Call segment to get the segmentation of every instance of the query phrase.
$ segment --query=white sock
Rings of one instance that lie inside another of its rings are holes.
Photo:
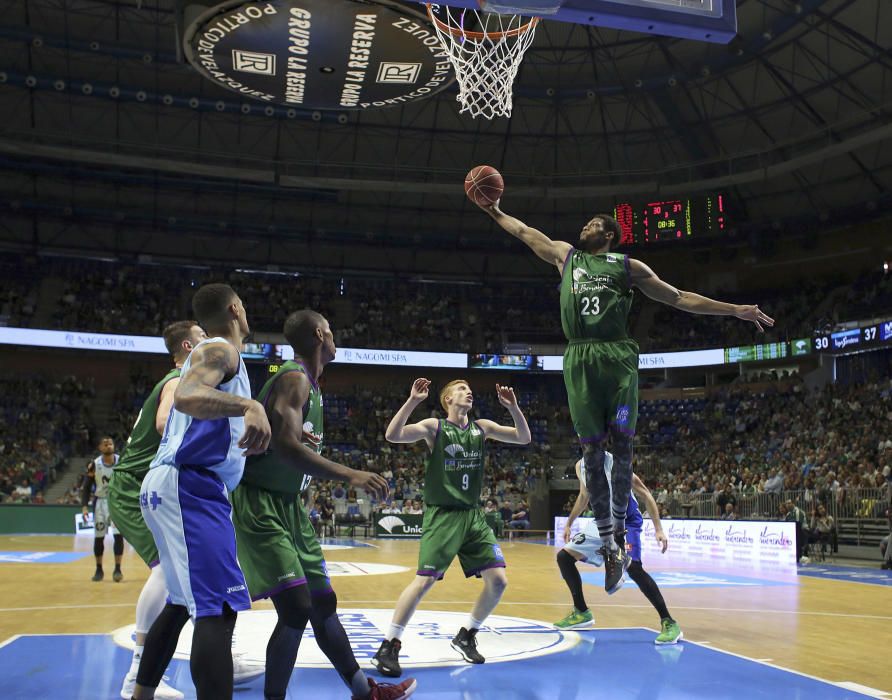
[[[405,627],[391,623],[388,631],[387,640],[400,639],[402,635],[405,630]]]
[[[148,579],[144,585],[138,599],[136,609],[136,620],[135,631],[146,634],[166,604],[167,590],[163,572],[160,564],[153,568]]]
[[[473,617],[473,615],[470,615],[468,624],[466,625],[466,629],[469,631],[473,629],[479,630],[483,625],[483,621],[478,620]]]
[[[135,646],[131,663],[131,666],[128,675],[134,675],[137,673],[141,658],[143,653],[144,647],[142,646]]]

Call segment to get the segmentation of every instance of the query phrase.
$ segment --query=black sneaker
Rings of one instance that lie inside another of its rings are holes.
[[[380,674],[389,677],[399,677],[402,672],[398,659],[399,654],[401,647],[401,642],[399,639],[387,640],[385,639],[381,644],[373,659],[373,664]]]
[[[462,627],[453,639],[451,643],[452,648],[459,652],[467,662],[474,664],[481,664],[485,663],[485,658],[477,651],[477,642],[476,637],[478,630],[474,629],[468,630]]]
[[[99,582],[103,580],[104,576],[104,572],[101,567],[97,567],[93,576],[91,580],[94,582]]]
[[[608,594],[613,594],[622,588],[625,579],[624,574],[631,560],[624,550],[617,549],[609,550],[606,546],[602,546],[599,550],[604,562],[605,570],[605,589]]]
[[[120,568],[116,568],[113,573],[113,578],[114,582],[118,582],[122,581],[123,577],[122,570],[121,572]]]

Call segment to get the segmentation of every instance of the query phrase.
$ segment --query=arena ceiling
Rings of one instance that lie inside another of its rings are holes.
[[[174,0],[0,0],[2,63],[0,78],[0,164],[2,168],[0,246],[8,250],[73,250],[107,256],[146,256],[286,266],[457,272],[476,275],[505,267],[493,261],[516,247],[464,198],[460,182],[471,165],[495,164],[507,177],[504,209],[557,236],[572,240],[588,215],[621,201],[646,202],[655,196],[680,197],[724,191],[738,226],[760,225],[779,233],[854,215],[878,215],[889,208],[892,169],[892,4],[886,0],[739,0],[739,36],[727,46],[544,21],[515,81],[514,117],[490,122],[459,115],[454,86],[429,99],[387,109],[320,112],[271,108],[214,85],[177,59]],[[511,269],[518,274],[540,269],[532,262]]]

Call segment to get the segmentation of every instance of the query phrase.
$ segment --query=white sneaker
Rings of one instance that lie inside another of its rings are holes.
[[[808,565],[810,562],[810,558],[806,556],[802,556],[799,563],[802,565]]]
[[[165,676],[155,690],[154,697],[157,700],[184,700],[184,694],[168,685],[165,681],[168,677]],[[121,691],[121,697],[125,700],[131,700],[135,691],[136,677],[136,671],[131,671],[125,677]]]
[[[265,665],[245,658],[245,654],[238,652],[233,652],[232,656],[233,662],[233,680],[235,685],[244,684],[265,673]]]

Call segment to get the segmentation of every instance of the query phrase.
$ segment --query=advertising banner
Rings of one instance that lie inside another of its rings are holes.
[[[699,520],[663,520],[663,529],[670,543],[666,554],[661,554],[656,540],[652,521],[645,518],[641,538],[643,563],[659,562],[661,566],[684,568],[726,568],[759,570],[763,573],[796,574],[795,524],[786,522]],[[556,517],[554,521],[556,546],[563,546],[563,533],[567,517]],[[592,519],[579,517],[573,524],[570,535],[575,536]]]
[[[423,514],[386,514],[380,513],[375,515],[375,537],[384,538],[420,539],[422,533]]]

